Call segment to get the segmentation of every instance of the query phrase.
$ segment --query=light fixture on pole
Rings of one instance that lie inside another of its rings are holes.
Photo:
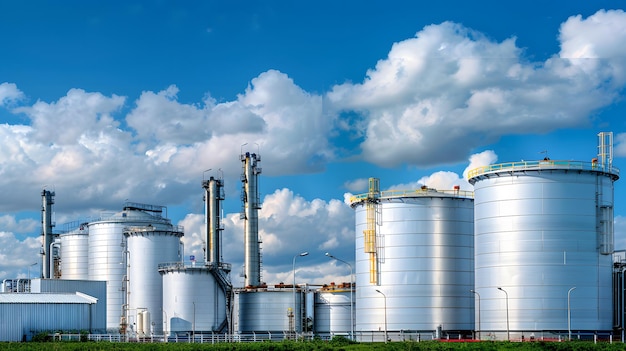
[[[389,342],[388,341],[388,337],[387,320],[387,299],[386,295],[382,292],[380,290],[376,289],[375,291],[382,295],[384,299],[384,316],[385,334],[385,343]]]
[[[478,340],[481,340],[480,329],[481,331],[481,327],[480,306],[480,294],[476,291],[472,289],[473,290],[469,290],[478,297],[478,305],[477,309],[478,315],[478,323],[477,328]]]
[[[510,340],[509,318],[509,300],[507,291],[500,287],[497,287],[497,289],[505,293],[506,299],[506,315],[507,333],[507,340],[511,341]]]
[[[38,264],[37,262],[33,263],[28,266],[28,277],[29,281],[31,279],[30,268],[30,267],[34,266]]]
[[[294,317],[296,314],[296,310],[297,312],[296,305],[296,275],[295,266],[296,258],[306,256],[310,253],[306,252],[302,252],[299,254],[294,256],[293,259],[292,265],[293,279],[293,287],[292,285],[293,291],[293,309]],[[296,325],[294,322],[294,333],[296,330]],[[299,316],[301,317],[301,313],[300,312]]]
[[[572,291],[576,289],[576,287],[573,287],[569,289],[567,295],[567,307],[568,327],[568,340],[572,341],[571,340],[571,318],[570,299],[570,295]]]
[[[344,263],[349,266],[350,270],[350,311],[351,319],[350,317],[351,329],[351,340],[354,340],[354,318],[353,307],[354,303],[353,296],[354,285],[353,272],[352,265],[349,263],[334,256],[327,252],[327,253],[324,254],[330,258],[331,258]]]

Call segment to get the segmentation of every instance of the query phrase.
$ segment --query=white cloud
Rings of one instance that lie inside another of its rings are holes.
[[[358,178],[360,179],[356,179],[348,181],[344,183],[344,187],[349,191],[353,193],[363,192],[367,192],[369,181],[367,178]]]
[[[0,107],[5,106],[9,106],[18,101],[24,99],[24,94],[17,88],[16,84],[12,83],[5,82],[0,84]]]
[[[525,133],[544,133],[555,129],[589,125],[592,113],[614,101],[625,84],[626,16],[623,11],[600,11],[587,19],[572,17],[561,26],[562,51],[545,62],[529,62],[522,56],[523,50],[517,47],[514,38],[496,42],[475,31],[451,22],[427,26],[412,38],[394,44],[386,59],[380,60],[360,84],[347,83],[335,86],[328,94],[329,109],[339,112],[359,111],[365,120],[355,124],[354,128],[365,128],[353,133],[366,135],[361,144],[362,157],[368,161],[388,168],[403,163],[425,166],[458,161],[466,157],[467,151],[497,140],[501,135]]]
[[[614,149],[614,155],[618,157],[626,157],[626,133],[619,133],[615,135],[614,140],[615,144]]]
[[[0,231],[0,262],[3,262],[0,266],[0,276],[6,278],[27,278],[29,267],[32,278],[39,275],[40,265],[33,265],[33,263],[40,263],[39,254],[41,246],[41,241],[36,238],[30,237],[19,239],[12,232]]]

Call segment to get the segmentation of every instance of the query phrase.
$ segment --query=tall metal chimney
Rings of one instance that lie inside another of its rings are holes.
[[[258,187],[258,176],[262,170],[258,165],[261,159],[259,155],[247,152],[240,156],[243,168],[241,177],[242,185],[242,196],[243,206],[240,218],[245,220],[244,225],[244,262],[245,286],[259,286],[261,283],[261,267],[260,250],[258,234],[258,211],[261,207],[259,198]]]
[[[221,233],[223,230],[220,213],[222,208],[221,204],[224,199],[224,195],[223,180],[210,177],[210,179],[202,182],[203,187],[205,190],[205,212],[206,234],[205,242],[207,246],[205,256],[205,264],[216,267],[219,265],[221,258]]]
[[[41,278],[46,278],[48,279],[53,278],[52,269],[50,262],[50,258],[52,254],[51,250],[51,246],[53,242],[53,227],[54,225],[52,221],[52,206],[54,203],[54,199],[55,193],[44,189],[42,192],[42,247],[41,253],[42,255]]]

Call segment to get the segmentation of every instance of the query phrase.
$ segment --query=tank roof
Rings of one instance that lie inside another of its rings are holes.
[[[468,181],[473,184],[481,178],[494,174],[503,173],[512,173],[534,171],[552,170],[596,172],[609,176],[614,180],[619,179],[619,169],[610,165],[603,165],[593,161],[589,162],[564,160],[558,160],[542,159],[544,160],[512,162],[488,165],[472,169],[468,172],[467,177]]]

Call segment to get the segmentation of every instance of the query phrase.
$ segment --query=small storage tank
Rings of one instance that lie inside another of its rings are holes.
[[[473,202],[472,193],[459,190],[439,191],[425,187],[417,190],[379,192],[378,178],[370,178],[369,193],[352,197],[351,203],[356,212],[356,287],[356,333],[364,338],[372,340],[366,333],[376,334],[376,340],[383,341],[381,333],[387,330],[391,339],[405,330],[424,332],[425,338],[435,337],[439,328],[447,335],[456,338],[460,335],[468,338],[474,328],[474,298],[470,290],[474,288],[473,253]]]
[[[126,238],[128,253],[128,273],[127,278],[129,283],[128,308],[130,312],[127,316],[127,322],[131,325],[136,325],[138,333],[146,335],[155,334],[160,336],[163,332],[163,317],[161,312],[163,304],[163,289],[162,278],[159,272],[159,264],[164,263],[181,261],[181,244],[180,239],[183,235],[183,228],[178,226],[172,226],[159,229],[150,224],[146,226],[140,226],[126,227],[124,234]],[[140,321],[134,321],[132,317],[140,313],[141,311],[144,323],[139,330]],[[150,315],[150,323],[145,321]]]
[[[86,222],[77,228],[68,232],[59,235],[60,240],[61,260],[60,264],[61,270],[61,279],[74,280],[85,280],[89,278],[88,269],[89,256],[88,255],[88,241],[89,237]]]
[[[594,333],[612,331],[612,281],[613,223],[613,182],[618,179],[618,171],[608,163],[568,161],[543,160],[527,161],[490,165],[470,171],[467,177],[475,189],[475,290],[480,296],[481,335],[492,333],[500,339],[528,337],[530,333],[540,331],[568,332],[568,312],[570,312],[572,330]]]
[[[236,331],[243,334],[250,333],[298,333],[305,331],[303,327],[304,315],[305,310],[304,305],[305,300],[302,287],[297,286],[294,295],[293,285],[278,284],[272,289],[263,288],[235,290],[235,317],[237,321]]]
[[[181,263],[174,263],[161,266],[159,272],[162,276],[163,282],[163,316],[165,320],[163,327],[167,335],[185,335],[189,333],[201,334],[221,331],[227,328],[226,297],[224,291],[209,267],[199,266],[186,266]]]
[[[89,273],[89,280],[103,280],[107,282],[107,329],[111,332],[118,332],[122,323],[123,305],[126,300],[126,268],[124,236],[124,228],[130,226],[146,226],[150,224],[157,228],[164,229],[171,228],[170,220],[162,217],[163,206],[132,203],[126,203],[122,211],[117,213],[103,214],[102,219],[88,223],[89,239],[88,255],[89,259],[88,267]],[[121,328],[124,332],[124,324]]]
[[[323,336],[327,336],[330,338],[335,335],[343,335],[351,338],[352,328],[351,323],[354,321],[350,314],[354,312],[354,306],[351,306],[351,299],[353,296],[349,282],[337,285],[332,283],[315,292],[314,303],[314,331],[316,335]]]

